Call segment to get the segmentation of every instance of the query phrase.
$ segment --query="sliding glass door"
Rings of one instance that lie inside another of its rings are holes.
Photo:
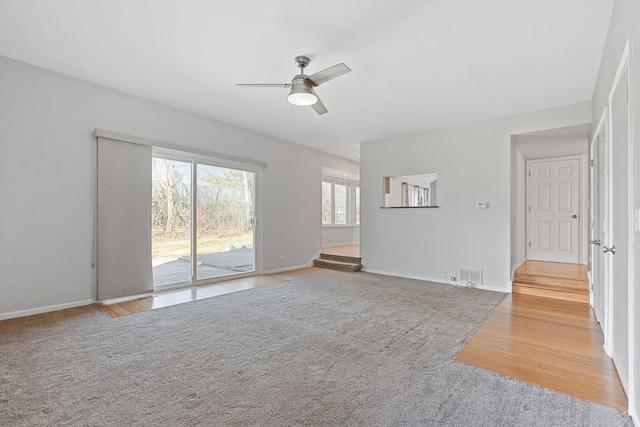
[[[152,238],[152,248],[154,288],[163,288],[210,282],[219,277],[255,272],[255,240],[254,235],[255,213],[255,172],[198,162],[194,160],[187,161],[166,157],[155,156],[153,160]]]

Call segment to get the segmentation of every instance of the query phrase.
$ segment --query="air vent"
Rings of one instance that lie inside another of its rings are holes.
[[[482,285],[482,270],[460,269],[460,283],[465,284]]]

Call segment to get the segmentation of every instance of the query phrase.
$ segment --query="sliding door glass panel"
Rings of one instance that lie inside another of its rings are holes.
[[[155,288],[164,286],[190,282],[192,277],[191,252],[191,163],[154,157],[152,171],[153,175],[152,186],[152,252],[153,280]]]
[[[348,189],[346,185],[334,184],[335,191],[335,224],[342,225],[347,225],[347,209]]]
[[[196,211],[196,250],[197,256],[196,279],[200,280],[235,274],[251,272],[255,271],[254,224],[255,175],[251,172],[201,164],[197,164],[197,199],[195,207]]]

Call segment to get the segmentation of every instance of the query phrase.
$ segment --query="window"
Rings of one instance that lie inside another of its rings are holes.
[[[340,181],[328,178],[323,178],[322,187],[322,225],[359,225],[359,188],[358,184],[345,181]]]

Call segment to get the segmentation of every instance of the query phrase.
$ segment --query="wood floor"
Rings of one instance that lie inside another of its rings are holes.
[[[360,244],[356,245],[345,245],[339,246],[323,247],[322,252],[328,254],[341,256],[356,257],[360,257]]]
[[[627,399],[611,359],[605,353],[603,347],[603,335],[589,304],[521,294],[512,294],[507,297],[457,356],[456,360],[615,408],[627,412]]]
[[[118,317],[189,302],[196,301],[243,290],[266,286],[286,281],[287,279],[273,275],[261,275],[220,282],[208,285],[195,286],[176,290],[159,292],[147,297],[113,304],[97,304],[97,306],[112,317]]]

